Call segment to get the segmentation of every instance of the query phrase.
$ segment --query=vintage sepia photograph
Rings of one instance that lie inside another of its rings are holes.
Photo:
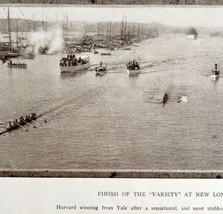
[[[0,120],[0,170],[110,170],[171,170],[223,170],[223,149],[220,144],[223,140],[223,81],[220,74],[223,69],[223,7],[149,6],[61,6],[36,5],[22,6],[2,6],[0,8]]]

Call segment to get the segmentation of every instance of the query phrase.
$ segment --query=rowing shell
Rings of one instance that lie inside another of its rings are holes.
[[[0,132],[0,135],[4,134],[8,132],[10,132],[19,128],[20,128],[20,126],[22,125],[18,124],[21,125],[12,129],[8,129],[7,131],[7,129],[4,131]],[[39,115],[35,117],[37,118],[33,119],[33,121],[42,116],[42,114]]]
[[[163,106],[166,104],[169,99],[169,97],[167,93],[166,93],[163,98],[162,105]]]

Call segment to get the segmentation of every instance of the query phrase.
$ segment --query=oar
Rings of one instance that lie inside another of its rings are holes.
[[[31,119],[31,121],[38,125],[40,123],[35,122],[37,121]],[[33,127],[36,128],[36,126]]]
[[[31,121],[37,124],[40,124],[38,123],[34,120],[31,119]]]
[[[42,120],[46,123],[47,123],[47,120],[45,119],[39,118],[37,119]]]
[[[28,130],[26,129],[18,123],[15,123],[18,125],[24,130],[28,132]]]
[[[37,127],[25,121],[25,123],[33,127],[34,128],[35,128]]]

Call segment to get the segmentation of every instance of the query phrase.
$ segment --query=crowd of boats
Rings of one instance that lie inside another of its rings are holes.
[[[76,55],[69,54],[66,56],[61,58],[60,62],[60,66],[61,74],[66,73],[77,73],[80,71],[87,69],[91,66],[90,63],[90,57],[88,56],[81,56],[77,57]],[[136,75],[140,73],[140,66],[139,62],[134,59],[133,59],[126,64],[126,70],[128,75]],[[101,63],[97,66],[95,68],[96,75],[99,75],[107,73],[107,63],[99,62]],[[211,69],[211,77],[216,80],[220,77],[220,71],[217,64],[215,64],[214,68]]]
[[[85,56],[79,57],[79,59],[78,63],[76,63],[75,55],[71,57],[70,55],[67,55],[67,57],[61,59],[60,63],[61,73],[67,72],[70,73],[75,73],[84,69],[86,69],[90,67],[90,64],[89,57]],[[127,75],[138,75],[140,72],[140,67],[139,62],[134,59],[130,61],[126,64]],[[106,72],[107,74],[107,64],[102,62],[101,61],[99,65],[95,67],[95,74],[100,76],[105,74]],[[215,81],[219,79],[220,77],[220,71],[217,64],[215,64],[214,68],[211,69],[211,79],[212,77]],[[165,93],[162,99],[162,106],[163,106],[168,102],[169,98],[169,94],[167,93]],[[179,99],[181,100],[181,96]],[[72,60],[74,60],[75,58],[75,61]],[[72,62],[69,61],[71,60]]]
[[[7,63],[7,67],[12,68],[23,68],[23,69],[27,68],[27,64],[23,62],[12,62],[12,58],[28,59],[33,59],[35,58],[35,54],[33,53],[26,53],[26,54],[19,56],[11,56],[7,54],[5,55],[1,55],[0,60],[1,60],[3,64],[7,62],[8,60],[9,62]],[[21,60],[16,60],[19,61]]]
[[[77,72],[87,68],[90,67],[90,63],[89,58],[88,56],[80,56],[78,57],[74,55],[70,54],[69,53],[66,57],[62,57],[60,61],[60,63],[61,73],[66,72]],[[19,119],[12,120],[7,123],[5,131],[1,132],[0,131],[0,135],[18,128],[23,128],[23,126],[27,124],[31,125],[30,123],[36,120],[39,116],[38,116],[34,113],[32,113],[32,114],[20,117]],[[139,62],[137,62],[134,58],[131,62],[130,60],[126,65],[128,75],[136,75],[140,73],[140,67]],[[107,73],[107,64],[102,62],[100,62],[99,66],[95,67],[95,68],[96,75],[102,75],[106,73]],[[217,64],[215,64],[214,68],[211,69],[211,77],[215,80],[217,80],[220,76],[220,71]],[[167,103],[170,98],[170,95],[166,92],[163,97],[161,102],[163,107],[166,103]],[[12,60],[11,62],[10,60],[9,65],[13,66]],[[23,66],[22,63],[21,66]]]
[[[61,57],[59,63],[61,74],[66,73],[78,73],[79,71],[86,70],[91,67],[90,61],[90,57],[86,55],[67,54],[67,55]],[[10,120],[7,124],[5,132],[0,132],[0,134],[9,131],[19,128],[23,128],[24,125],[29,124],[35,120],[39,117],[34,113],[31,114],[11,121]],[[27,63],[18,63],[12,62],[12,58],[19,56],[12,52],[7,52],[7,54],[0,58],[4,64],[8,60],[7,67],[12,68],[23,68],[23,69],[27,68]],[[126,63],[126,71],[128,75],[136,75],[140,74],[141,67],[139,62],[134,58]],[[100,76],[106,74],[108,71],[107,63],[101,62],[95,68],[95,74]],[[214,68],[211,69],[211,76],[214,80],[218,80],[220,76],[220,71],[217,64],[215,64]],[[28,53],[20,56],[21,59],[34,59],[36,54],[31,53]],[[166,104],[170,98],[170,95],[166,92],[162,98],[162,107]],[[111,56],[111,52],[102,52],[100,56]],[[46,54],[47,48],[41,50],[41,54]],[[125,50],[132,50],[128,46],[122,49]],[[94,55],[99,53],[94,47]],[[193,36],[194,34],[197,39],[197,34],[193,32]],[[139,47],[136,44],[135,47]],[[86,41],[84,44],[86,45]]]
[[[90,60],[89,62],[90,57],[88,56],[82,56],[76,57],[76,55],[69,54],[65,56],[63,56],[60,60],[60,66],[61,74],[66,73],[76,73],[82,70],[87,69],[90,67]],[[133,60],[129,62],[126,64],[127,72],[128,75],[134,75],[139,73],[140,71],[140,67],[138,62],[134,59]],[[107,73],[107,63],[99,62],[101,63],[97,66],[95,68],[96,75],[101,75]]]

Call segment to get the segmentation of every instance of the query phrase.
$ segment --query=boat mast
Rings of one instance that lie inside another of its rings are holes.
[[[127,39],[127,17],[125,17],[124,30],[125,42]]]
[[[18,46],[18,20],[17,18],[16,27],[16,43]]]
[[[63,15],[63,22],[62,26],[63,32],[63,37],[65,41],[65,15]]]
[[[99,23],[97,23],[97,35],[99,35]]]
[[[104,36],[104,24],[102,24],[102,36]]]
[[[138,39],[140,36],[140,24],[138,24]]]
[[[45,20],[46,24],[45,30],[48,31],[48,24],[47,19],[47,15],[45,16],[46,22]]]
[[[110,22],[109,35],[111,41],[111,35],[112,37],[111,32],[111,26],[112,24],[110,19]]]
[[[44,21],[43,10],[42,11],[42,26],[43,32],[45,30],[45,26],[43,25],[45,25]]]
[[[106,23],[106,36],[108,40],[109,32],[108,27],[108,23]]]
[[[66,39],[68,36],[68,18],[67,9],[66,12]]]
[[[133,50],[133,61],[135,61],[135,47]]]
[[[88,36],[87,35],[87,27],[85,21],[84,23],[84,37]]]
[[[33,25],[34,28],[34,33],[36,31],[36,27],[35,16],[35,11],[34,14],[34,24],[33,22],[34,26]]]
[[[133,39],[135,35],[135,29],[133,24],[132,33]]]
[[[9,43],[10,49],[12,49],[12,45],[11,36],[11,29],[10,16],[10,10],[8,6],[8,29],[9,39]]]
[[[124,16],[123,14],[121,25],[121,30],[120,34],[122,35],[120,35],[122,40],[123,37],[123,33],[124,23]]]

